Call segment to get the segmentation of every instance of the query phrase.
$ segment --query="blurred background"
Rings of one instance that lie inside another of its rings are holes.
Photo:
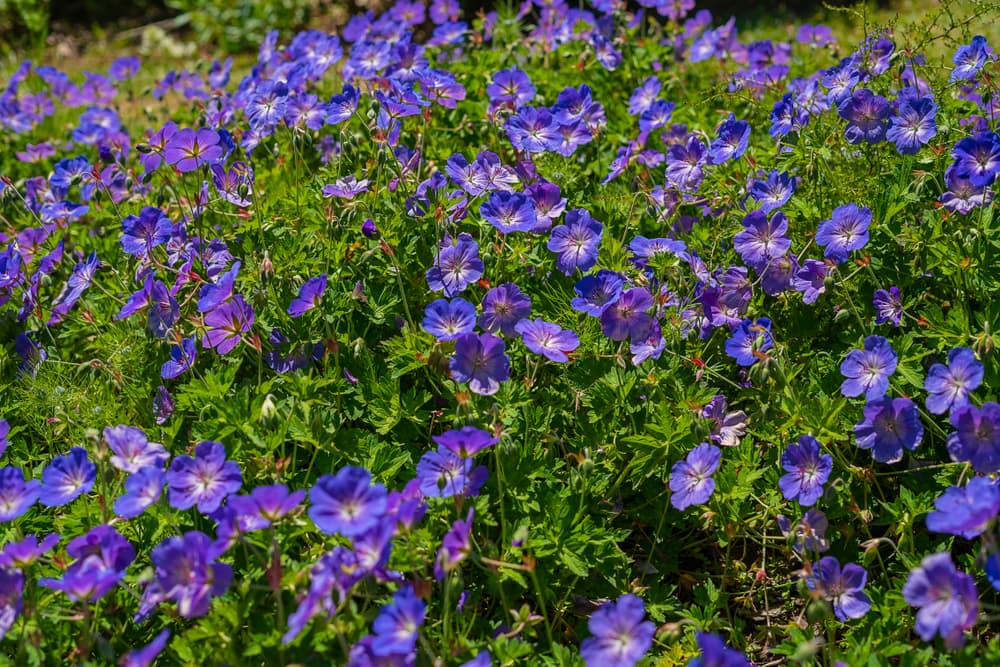
[[[147,28],[161,31],[173,39],[197,43],[203,47],[233,53],[255,50],[268,30],[277,29],[286,37],[307,26],[330,31],[345,23],[353,13],[384,9],[392,0],[0,0],[0,54],[37,54],[47,47],[55,47],[60,57],[72,57],[89,41],[120,37],[138,39]],[[720,20],[734,14],[740,20],[773,19],[775,15],[809,17],[826,5],[845,5],[853,3],[843,0],[782,0],[763,2],[756,0],[696,0],[696,9],[708,9]],[[471,18],[481,9],[489,11],[503,4],[513,4],[516,0],[461,0],[465,19]]]

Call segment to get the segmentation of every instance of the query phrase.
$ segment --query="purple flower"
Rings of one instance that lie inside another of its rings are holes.
[[[650,107],[656,99],[660,92],[662,85],[659,79],[656,75],[651,75],[644,81],[642,85],[634,90],[630,98],[628,113],[631,115],[640,115]]]
[[[471,426],[465,426],[460,429],[450,430],[432,438],[438,445],[462,457],[471,457],[481,451],[498,443],[500,438],[491,436],[487,431]]]
[[[872,608],[870,598],[862,591],[866,584],[867,574],[863,567],[853,563],[846,564],[842,567],[836,557],[828,556],[821,559],[814,567],[812,574],[806,577],[807,584],[811,590],[815,591],[824,598],[832,602],[835,615],[841,622],[862,617]]]
[[[565,213],[565,223],[552,229],[547,245],[549,250],[558,254],[557,266],[566,276],[570,275],[578,268],[584,272],[588,271],[596,264],[603,230],[603,225],[592,217],[586,209],[578,208]]]
[[[486,91],[491,103],[491,109],[501,105],[507,105],[511,108],[515,109],[532,100],[535,95],[535,89],[529,76],[517,67],[498,71],[494,75],[492,81],[487,87]]]
[[[129,519],[139,516],[147,509],[157,503],[161,497],[166,478],[165,473],[158,467],[147,467],[133,473],[124,481],[125,493],[114,501],[114,510],[116,515],[122,518]]]
[[[437,299],[426,307],[425,314],[421,324],[424,329],[439,341],[455,340],[459,335],[473,332],[476,324],[475,306],[461,298],[455,298],[450,301],[446,299]]]
[[[416,595],[411,587],[405,587],[398,591],[391,602],[382,607],[372,626],[375,640],[372,644],[372,652],[379,656],[409,655],[414,651],[419,627],[423,624],[427,605]]]
[[[469,382],[469,389],[474,393],[482,395],[492,395],[499,390],[500,383],[507,380],[510,374],[510,360],[506,352],[504,341],[500,338],[491,334],[462,334],[456,338],[455,351],[450,360],[450,369],[455,382]]]
[[[26,568],[32,565],[44,554],[49,551],[59,542],[60,538],[58,534],[53,533],[46,536],[40,543],[35,535],[29,535],[20,541],[7,543],[0,553],[0,568]]]
[[[950,422],[957,431],[949,435],[947,442],[947,448],[953,461],[968,461],[978,473],[988,473],[1000,471],[1000,404],[992,402],[985,402],[980,409],[968,403],[951,409]]]
[[[727,401],[724,395],[719,394],[714,396],[710,402],[702,410],[700,417],[711,420],[710,436],[713,441],[723,446],[738,446],[741,437],[745,435],[747,424],[747,415],[742,411],[727,412]]]
[[[520,334],[526,347],[533,352],[544,356],[554,362],[564,363],[570,360],[566,353],[574,351],[579,346],[580,342],[576,333],[570,330],[564,330],[556,324],[537,318],[533,320],[524,319],[515,326],[515,331]]]
[[[935,500],[935,511],[930,512],[926,518],[927,529],[933,532],[960,536],[968,540],[974,539],[983,533],[1000,511],[1000,490],[995,482],[987,477],[978,476],[973,478],[963,487],[951,486],[939,497]]]
[[[436,581],[442,581],[445,575],[453,570],[471,553],[472,547],[470,533],[475,509],[470,507],[466,520],[458,520],[453,523],[452,527],[442,540],[442,544],[436,555],[434,571]]]
[[[186,128],[178,131],[171,136],[164,149],[163,159],[182,173],[194,171],[203,165],[217,161],[223,156],[223,148],[220,144],[219,132],[208,128],[204,128],[197,130]]]
[[[199,312],[205,313],[213,311],[223,304],[231,300],[236,279],[241,267],[241,261],[235,261],[229,270],[216,277],[214,282],[206,282],[200,289],[197,307]]]
[[[978,614],[978,595],[973,577],[956,569],[949,552],[942,552],[926,556],[919,566],[910,572],[902,591],[905,601],[912,606],[920,608],[916,615],[915,631],[925,641],[931,641],[936,634],[941,636],[947,648],[956,650],[964,644],[964,632],[975,624]]]
[[[938,133],[935,118],[937,107],[930,97],[914,99],[910,98],[900,99],[896,113],[890,119],[891,125],[886,134],[886,139],[896,144],[897,150],[900,154],[909,155],[914,155]]]
[[[0,467],[0,522],[6,522],[11,521],[23,515],[38,499],[40,491],[40,483],[36,480],[25,481],[22,469],[11,466]]]
[[[856,397],[864,392],[867,402],[885,395],[889,385],[889,378],[896,370],[898,357],[888,340],[881,336],[869,336],[864,340],[864,350],[850,350],[840,367],[840,372],[845,378],[841,386],[841,393],[846,397]]]
[[[786,255],[791,247],[791,240],[786,236],[788,229],[788,218],[779,210],[768,220],[763,210],[749,212],[743,219],[744,230],[735,235],[733,239],[733,247],[748,266],[761,274],[771,262]]]
[[[205,315],[204,321],[207,330],[202,340],[202,346],[208,348],[214,348],[218,354],[225,354],[231,351],[242,340],[243,334],[249,332],[254,322],[255,316],[252,306],[246,303],[241,295],[236,294],[229,303],[224,303]]]
[[[687,667],[753,667],[744,654],[735,649],[728,647],[722,639],[715,634],[703,632],[698,632],[695,637],[702,656],[693,658],[688,662]]]
[[[134,427],[121,425],[113,427],[106,427],[103,433],[105,441],[113,453],[109,462],[116,468],[133,474],[146,466],[161,467],[169,456],[162,444],[149,442],[142,430]]]
[[[636,287],[624,291],[619,299],[608,305],[600,314],[602,333],[611,340],[620,341],[630,338],[635,340],[644,338],[648,335],[654,320],[647,311],[655,305],[653,299],[647,289]]]
[[[971,40],[970,44],[959,47],[953,57],[954,68],[950,76],[950,82],[973,79],[986,62],[989,55],[986,37],[978,35]]]
[[[847,204],[836,208],[833,213],[831,219],[825,220],[820,224],[815,236],[816,243],[825,249],[824,256],[831,259],[839,264],[846,261],[850,252],[862,248],[868,243],[869,237],[868,229],[872,219],[871,209],[861,208],[854,204]]]
[[[135,558],[135,548],[111,526],[101,525],[93,528],[86,534],[72,540],[66,547],[66,552],[76,560],[66,571],[61,579],[40,579],[39,585],[64,592],[72,600],[84,600],[93,601],[104,597],[125,575],[125,571]]]
[[[0,456],[4,453],[9,444],[8,439],[9,428],[9,424],[5,419],[0,419]]]
[[[307,495],[305,490],[290,491],[285,484],[261,485],[253,489],[248,496],[232,496],[227,501],[227,507],[233,509],[238,517],[242,533],[267,528],[274,522],[287,515],[300,505]]]
[[[794,272],[792,279],[792,284],[795,289],[803,293],[803,302],[807,304],[813,304],[821,294],[825,292],[826,287],[825,282],[829,269],[823,261],[808,259],[799,267]]]
[[[50,507],[57,507],[67,504],[82,495],[90,492],[96,479],[96,466],[88,459],[86,450],[80,447],[75,447],[66,455],[56,457],[45,469],[42,474],[42,482],[38,499],[41,504]]]
[[[149,667],[166,646],[171,634],[170,629],[164,629],[151,641],[144,647],[130,651],[119,660],[119,667]]]
[[[727,355],[734,359],[738,365],[746,367],[754,365],[759,359],[767,357],[763,353],[773,347],[773,340],[771,334],[771,320],[767,318],[759,318],[755,321],[746,318],[735,328],[731,337],[724,344]]]
[[[536,153],[557,149],[562,143],[562,137],[559,130],[560,126],[548,109],[524,106],[508,119],[505,126],[509,139],[514,148],[530,153]]]
[[[339,124],[349,119],[357,111],[359,96],[357,91],[351,84],[346,84],[341,94],[333,95],[330,100],[326,108],[326,113],[325,120],[326,124],[334,125]]]
[[[825,535],[829,526],[827,517],[820,509],[810,508],[805,513],[800,521],[793,527],[784,515],[778,515],[777,520],[779,528],[784,536],[793,538],[792,549],[801,555],[805,551],[820,553],[828,551],[830,544]]]
[[[292,318],[296,318],[313,309],[318,306],[327,287],[327,275],[324,273],[316,277],[308,279],[301,287],[296,298],[292,300],[287,311]]]
[[[64,592],[73,601],[96,601],[108,593],[124,576],[127,568],[135,558],[135,550],[129,542],[113,528],[107,525],[98,525],[85,534],[74,539],[67,546],[67,553],[76,560],[66,571],[61,579],[45,578],[38,581],[40,586]]]
[[[740,158],[746,150],[751,129],[749,123],[744,120],[736,121],[734,115],[730,114],[728,119],[720,125],[717,138],[711,143],[708,153],[708,163],[714,165],[721,164],[731,160]]]
[[[166,243],[170,238],[173,225],[164,212],[158,208],[150,206],[145,206],[138,215],[129,215],[121,222],[122,234],[120,242],[125,253],[148,260],[154,247]]]
[[[532,231],[537,224],[537,220],[534,208],[526,194],[501,191],[490,192],[488,200],[481,205],[480,210],[482,217],[501,233],[522,232]]]
[[[884,97],[877,95],[867,88],[863,88],[856,91],[838,104],[838,112],[842,118],[848,121],[845,131],[845,136],[850,144],[855,144],[865,141],[871,144],[878,143],[884,139],[889,125],[890,107],[888,102]]]
[[[174,457],[166,476],[169,503],[174,509],[184,510],[196,505],[199,512],[206,514],[213,512],[219,507],[226,496],[237,492],[242,487],[242,478],[240,468],[236,462],[227,460],[224,445],[214,441],[203,441],[196,446],[194,458],[184,455]]]
[[[193,336],[181,340],[179,345],[172,345],[170,353],[171,357],[169,361],[165,362],[161,368],[161,377],[164,379],[172,379],[177,377],[183,373],[192,366],[197,355],[197,350],[195,346],[195,340]]]
[[[957,212],[962,215],[967,215],[975,208],[989,205],[993,199],[993,191],[985,186],[976,186],[971,183],[968,174],[960,174],[957,164],[952,164],[945,171],[945,183],[948,188],[938,199],[946,209]]]
[[[800,437],[797,443],[790,443],[781,457],[782,468],[788,472],[779,479],[779,488],[786,500],[797,500],[804,508],[813,505],[823,493],[823,486],[828,480],[832,471],[832,455],[822,454],[820,443],[810,433]]]
[[[565,211],[567,199],[561,195],[560,187],[556,184],[545,182],[541,182],[527,186],[524,191],[530,199],[536,213],[537,225],[530,231],[537,232],[548,231],[554,223]]]
[[[693,191],[697,189],[703,179],[703,166],[706,160],[706,147],[696,136],[691,136],[686,143],[678,143],[673,145],[668,149],[666,161],[666,174],[667,182],[682,191]]]
[[[367,469],[353,466],[345,466],[335,475],[326,474],[321,476],[309,492],[310,506],[308,513],[314,524],[323,532],[329,534],[339,533],[349,538],[363,534],[378,524],[385,514],[387,505],[387,492],[384,486],[378,483],[372,484],[371,475]]]
[[[708,501],[715,489],[715,482],[712,476],[718,468],[721,460],[721,449],[714,445],[702,443],[689,452],[686,459],[678,461],[673,465],[669,482],[669,487],[672,492],[670,501],[675,508],[682,511],[691,505],[701,505]]]
[[[624,281],[618,273],[608,270],[600,270],[596,274],[587,276],[578,281],[574,287],[577,296],[572,299],[571,306],[576,311],[585,313],[594,317],[600,317],[604,311],[620,300],[623,293]]]
[[[254,173],[251,167],[241,161],[234,161],[228,171],[223,164],[215,164],[211,166],[213,184],[219,194],[228,202],[242,208],[248,208],[252,203],[252,197],[254,189]]]
[[[165,387],[161,385],[157,388],[156,393],[153,398],[153,411],[156,424],[161,425],[165,423],[173,413],[174,407],[174,403],[173,398]],[[191,342],[191,349],[193,350],[194,341],[192,337]]]
[[[956,176],[967,178],[971,185],[977,187],[989,186],[993,183],[1000,168],[1000,138],[995,132],[981,132],[973,137],[967,137],[957,142],[950,153],[955,160]]]
[[[871,450],[873,459],[880,463],[894,463],[901,460],[904,448],[912,451],[919,443],[924,433],[917,407],[909,398],[891,398],[884,396],[867,402],[863,410],[863,419],[855,425],[854,430],[857,445],[862,449]]]
[[[66,284],[53,301],[51,316],[47,322],[49,326],[61,322],[70,309],[74,306],[87,288],[91,285],[95,273],[100,263],[96,251],[91,253],[86,259],[76,264]]]
[[[645,619],[646,614],[643,602],[639,597],[626,593],[613,602],[606,602],[592,614],[588,622],[588,628],[592,636],[583,640],[580,647],[580,653],[587,667],[633,667],[651,648],[656,625]]]
[[[326,185],[322,188],[322,195],[327,198],[335,197],[350,200],[358,195],[368,191],[369,179],[363,179],[359,181],[352,175],[337,179],[334,183]]]
[[[664,127],[670,122],[675,105],[674,103],[663,100],[655,100],[640,114],[639,121],[639,127],[643,135],[647,135],[660,128]]]
[[[773,138],[778,139],[792,132],[801,130],[808,124],[810,117],[809,112],[796,103],[791,93],[787,93],[774,104],[770,115],[771,125],[768,131]]]
[[[903,307],[901,295],[899,289],[895,286],[891,286],[889,290],[881,289],[876,290],[873,296],[873,303],[876,309],[876,315],[875,324],[881,324],[891,322],[895,328],[899,326],[903,313]]]
[[[163,601],[172,600],[177,603],[177,613],[184,618],[196,618],[207,615],[212,598],[223,594],[231,583],[233,572],[229,565],[214,562],[215,558],[210,549],[212,542],[208,536],[198,531],[191,531],[182,535],[168,538],[152,549],[151,558],[154,565],[155,579],[148,585],[143,598],[143,607],[153,607]]]
[[[490,289],[483,298],[482,305],[483,312],[479,319],[479,326],[486,331],[492,333],[502,332],[506,336],[511,337],[515,335],[515,325],[520,321],[528,317],[531,312],[531,299],[521,291],[515,283],[508,282]]]
[[[803,24],[799,26],[796,36],[796,41],[800,43],[816,47],[825,46],[829,44],[835,44],[836,40],[833,36],[832,31],[829,27],[821,24],[817,25]]]
[[[424,453],[416,467],[416,477],[419,481],[421,491],[425,497],[439,497],[446,498],[458,495],[475,496],[487,480],[488,474],[486,468],[482,466],[475,468],[471,458],[462,457],[446,447],[439,446],[438,450]]]
[[[973,351],[968,348],[960,347],[951,349],[948,355],[948,365],[934,364],[929,370],[923,387],[929,392],[925,403],[928,411],[934,414],[941,414],[967,404],[969,393],[979,387],[983,380],[984,370],[982,363],[977,360]]]
[[[16,569],[0,568],[0,640],[2,640],[13,626],[22,611],[23,603],[23,597],[24,577],[21,571]]]
[[[440,245],[433,266],[427,270],[426,276],[429,288],[433,291],[443,291],[446,297],[455,296],[463,291],[468,285],[481,277],[485,267],[478,253],[478,245],[468,233],[460,233],[456,244],[452,244],[450,237],[446,237]]]

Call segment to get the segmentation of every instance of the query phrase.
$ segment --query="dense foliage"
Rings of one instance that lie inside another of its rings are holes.
[[[400,1],[383,15],[357,15],[338,36],[307,30],[284,45],[271,32],[250,69],[216,61],[165,72],[129,56],[82,76],[25,61],[0,95],[0,455],[0,644],[9,664],[584,665],[990,665],[1000,659],[996,517],[1000,509],[1000,412],[995,331],[1000,324],[1000,234],[991,200],[1000,162],[997,56],[982,35],[995,15],[962,16],[946,5],[915,26],[861,25],[861,43],[845,43],[824,25],[801,25],[753,40],[684,0],[645,3],[637,14],[607,0],[579,10],[558,0],[462,21],[455,0]]]

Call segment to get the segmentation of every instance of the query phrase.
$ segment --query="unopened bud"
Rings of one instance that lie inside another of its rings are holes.
[[[278,411],[274,401],[274,398],[272,394],[267,394],[262,403],[260,411],[260,421],[266,423],[268,422],[276,416]]]

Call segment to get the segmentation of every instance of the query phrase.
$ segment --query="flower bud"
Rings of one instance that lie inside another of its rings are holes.
[[[262,403],[260,410],[260,421],[266,423],[272,420],[277,415],[278,411],[274,401],[274,396],[271,394],[267,394]]]

